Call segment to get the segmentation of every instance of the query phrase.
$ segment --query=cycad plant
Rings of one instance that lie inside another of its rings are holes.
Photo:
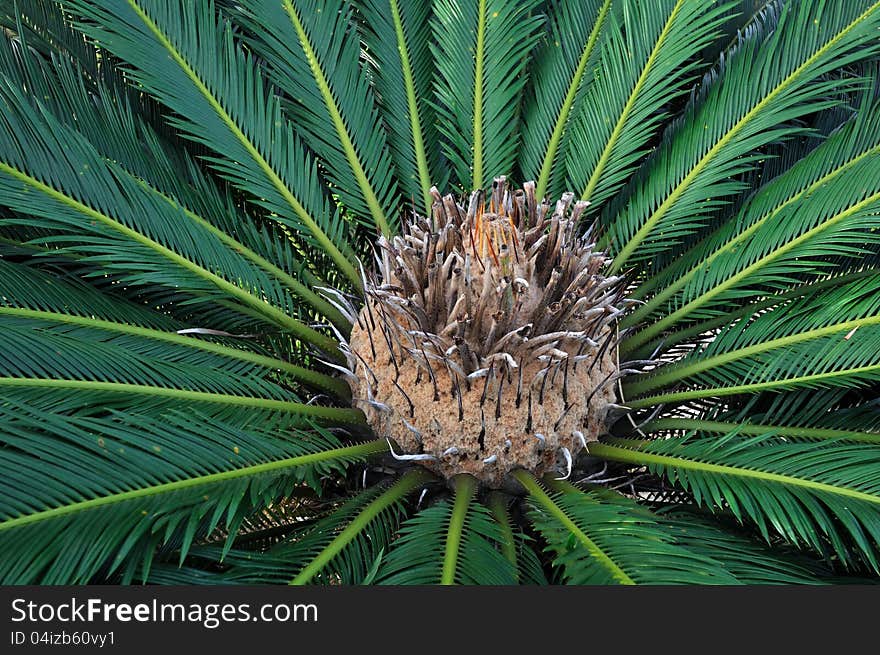
[[[0,582],[35,583],[802,583],[871,579],[880,571],[880,111],[880,3],[863,0],[748,1],[667,0],[1,0],[0,16]]]

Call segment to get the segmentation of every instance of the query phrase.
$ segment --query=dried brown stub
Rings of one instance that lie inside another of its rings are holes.
[[[619,279],[602,275],[609,260],[589,242],[589,234],[578,238],[575,227],[588,204],[567,193],[554,206],[536,201],[533,181],[512,193],[504,177],[496,179],[486,208],[484,191],[473,192],[466,212],[449,194],[442,198],[435,188],[432,218],[415,217],[398,236],[378,242],[378,279],[364,279],[366,301],[355,322],[347,351],[354,404],[362,410],[375,433],[392,441],[397,459],[412,460],[448,478],[466,471],[491,487],[500,487],[511,470],[523,467],[539,475],[552,470],[570,474],[573,458],[603,430],[608,405],[614,403],[618,373],[614,343],[623,290]]]

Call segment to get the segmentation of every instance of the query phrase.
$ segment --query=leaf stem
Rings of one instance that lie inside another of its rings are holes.
[[[361,289],[361,279],[354,267],[331,241],[273,168],[213,94],[170,40],[137,2],[137,0],[126,0],[130,7],[191,81],[218,116],[257,164],[271,183],[291,207],[303,223],[311,232],[340,269],[357,289]]]
[[[701,430],[705,432],[716,432],[720,434],[726,434],[735,430],[740,434],[756,435],[769,434],[780,437],[792,437],[804,439],[842,439],[848,441],[856,441],[867,443],[880,444],[880,434],[868,432],[860,432],[856,430],[836,430],[832,428],[815,428],[799,427],[795,425],[774,425],[754,423],[738,423],[718,421],[704,421],[699,419],[679,418],[663,418],[648,422],[641,427],[642,431],[650,433],[671,430]]]
[[[5,173],[79,213],[105,225],[126,237],[152,250],[191,273],[207,281],[278,325],[287,329],[299,338],[320,348],[333,358],[341,361],[342,357],[335,340],[303,324],[269,303],[253,295],[246,290],[207,270],[160,243],[123,224],[119,221],[61,192],[33,177],[0,161],[0,171]]]
[[[513,474],[516,478],[527,490],[532,498],[568,529],[571,533],[586,549],[590,555],[596,559],[598,563],[609,571],[613,578],[622,584],[629,585],[635,585],[634,580],[622,569],[585,533],[575,523],[552,499],[529,472],[520,469]]]
[[[739,434],[750,435],[772,434],[773,436],[812,439],[844,440],[876,444],[880,444],[880,433],[875,433],[826,428],[814,428],[806,427],[712,421],[695,419],[673,418],[666,418],[650,421],[640,428],[647,433],[661,432],[669,430],[702,431],[722,434],[726,434],[736,430]]]
[[[291,0],[283,0],[283,6],[293,25],[319,90],[341,143],[345,155],[359,186],[379,232],[386,237],[390,235],[390,228],[381,206],[370,183],[351,138],[319,59],[312,45],[311,40],[303,24],[298,11]]]
[[[679,381],[700,373],[726,364],[771,350],[786,348],[801,342],[829,336],[839,333],[846,333],[853,329],[874,325],[880,325],[880,315],[848,321],[797,333],[755,344],[688,363],[673,364],[661,367],[656,374],[650,375],[626,385],[628,392],[637,395],[659,388],[669,383]]]
[[[615,256],[611,268],[611,273],[617,273],[624,267],[630,256],[638,247],[667,211],[674,207],[683,193],[724,147],[734,139],[740,131],[772,101],[789,87],[817,60],[827,52],[880,6],[879,1],[867,9],[848,25],[814,52],[802,63],[762,97],[758,102],[731,126],[681,180],[633,236]]]
[[[489,506],[494,517],[501,530],[501,543],[500,541],[501,552],[510,563],[518,574],[518,568],[516,542],[512,528],[506,502],[504,496],[499,492],[494,492],[491,496]]]
[[[307,384],[330,392],[340,398],[350,398],[350,390],[344,381],[282,360],[266,356],[247,350],[234,348],[210,341],[181,335],[174,332],[168,332],[125,323],[121,323],[95,318],[54,312],[12,307],[0,307],[0,315],[9,315],[83,326],[177,344],[185,347],[214,353],[231,358],[249,362],[272,369],[280,370]]]
[[[174,399],[181,402],[205,402],[291,413],[318,419],[355,424],[362,424],[365,420],[359,409],[330,407],[267,398],[214,393],[166,387],[102,381],[40,378],[0,377],[0,387],[15,387],[74,390],[132,394]]]
[[[656,465],[657,466],[699,471],[720,476],[726,475],[753,479],[809,489],[814,492],[823,492],[875,504],[880,504],[879,496],[849,488],[837,486],[812,480],[758,470],[705,462],[682,457],[650,453],[636,449],[593,442],[589,444],[589,454],[620,462],[644,466]],[[625,439],[619,439],[615,442],[624,443]]]
[[[596,20],[584,46],[577,65],[571,79],[552,131],[543,160],[536,187],[536,196],[539,200],[545,196],[549,185],[554,161],[572,108],[582,81],[586,67],[594,51],[611,4],[611,0],[605,0],[597,15]]]
[[[411,470],[377,498],[370,503],[313,559],[290,581],[290,585],[306,585],[322,570],[349,544],[369,526],[370,522],[374,520],[380,513],[428,480],[430,476],[424,469]]]
[[[632,409],[641,409],[667,403],[676,403],[682,401],[710,397],[718,397],[793,387],[801,385],[819,385],[824,382],[843,377],[864,374],[880,373],[880,364],[873,365],[770,381],[725,387],[716,387],[673,392],[632,400],[627,400],[626,405]]]
[[[473,177],[472,189],[480,189],[483,185],[483,112],[485,39],[486,23],[486,0],[479,0],[477,36],[475,59],[474,98],[473,141],[474,146]]]
[[[659,35],[651,52],[642,69],[638,79],[635,84],[613,129],[581,196],[581,200],[589,200],[599,182],[616,144],[631,113],[638,97],[658,56],[660,50],[667,38],[674,22],[685,0],[677,0]]]
[[[454,480],[455,499],[447,535],[446,546],[440,585],[454,585],[462,535],[465,521],[470,504],[476,489],[476,484],[474,478],[466,474],[459,474]]]
[[[415,85],[409,54],[409,50],[403,26],[398,0],[390,0],[390,9],[395,28],[407,99],[408,110],[413,139],[413,143],[426,216],[430,216],[433,200],[430,193],[432,183],[428,166],[416,94]]]
[[[178,491],[201,485],[231,480],[249,476],[275,472],[290,468],[330,461],[336,459],[361,458],[387,450],[387,445],[382,439],[362,444],[318,452],[245,467],[171,482],[82,501],[6,520],[0,523],[0,531],[20,527],[37,522],[125,501]]]

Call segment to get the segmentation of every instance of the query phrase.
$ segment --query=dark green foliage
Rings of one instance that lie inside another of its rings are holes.
[[[602,584],[795,584],[874,580],[880,570],[880,218],[880,3],[867,0],[740,1],[686,0],[354,0],[350,1],[0,0],[0,553],[0,583],[37,583]],[[621,417],[573,468],[570,485],[519,472],[506,492],[478,489],[466,476],[444,482],[388,457],[386,443],[369,432],[338,367],[363,278],[379,233],[392,234],[408,212],[431,213],[433,184],[443,193],[486,187],[501,173],[530,181],[553,201],[566,189],[591,202],[586,221],[628,285],[617,356],[645,370],[624,379]]]

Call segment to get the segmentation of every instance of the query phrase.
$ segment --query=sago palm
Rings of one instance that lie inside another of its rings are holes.
[[[538,0],[1,0],[0,19],[0,579],[4,582],[293,583],[791,583],[870,579],[880,573],[880,111],[880,1]]]

